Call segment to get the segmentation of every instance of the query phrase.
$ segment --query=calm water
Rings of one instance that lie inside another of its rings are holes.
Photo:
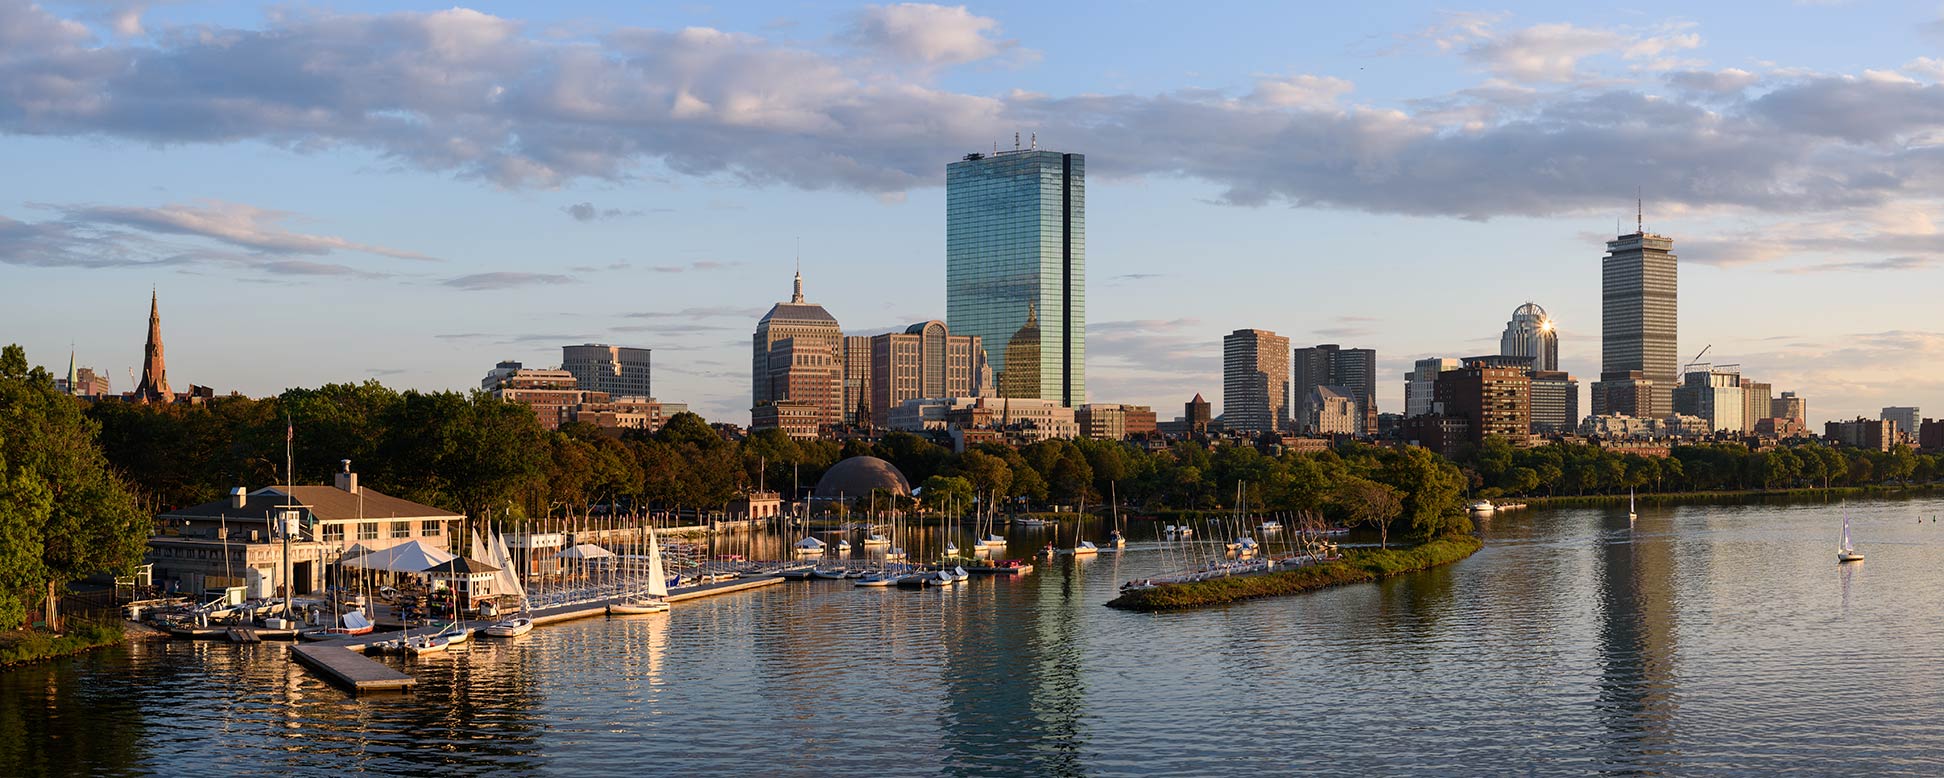
[[[421,775],[511,772],[733,775],[1480,773],[1944,773],[1944,521],[1944,500],[1648,508],[1630,531],[1623,509],[1512,512],[1485,522],[1486,550],[1449,568],[1387,582],[1184,614],[1138,615],[1100,607],[1123,579],[1158,572],[1161,556],[1139,543],[1124,556],[1058,562],[1020,580],[978,579],[956,590],[898,591],[807,581],[681,605],[670,615],[544,627],[513,643],[482,643],[468,654],[397,663],[422,680],[414,694],[354,700],[287,661],[285,647],[159,641],[0,674],[0,774],[380,773]],[[1868,561],[1839,568],[1832,553],[1845,510]],[[1035,548],[1046,536],[1016,530],[1015,554]]]

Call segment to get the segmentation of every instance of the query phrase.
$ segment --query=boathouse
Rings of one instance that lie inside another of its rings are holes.
[[[149,538],[146,562],[153,564],[153,583],[170,590],[192,594],[243,586],[248,597],[275,597],[288,574],[293,594],[305,594],[336,583],[337,563],[347,557],[414,541],[449,552],[460,514],[398,498],[359,485],[347,459],[331,485],[268,486],[251,491],[237,486],[226,499],[160,513],[157,534]],[[291,567],[285,567],[286,528]]]

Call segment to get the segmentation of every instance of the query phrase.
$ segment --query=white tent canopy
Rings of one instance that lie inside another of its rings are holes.
[[[613,553],[597,545],[583,543],[560,552],[556,558],[563,559],[598,559],[615,557]]]
[[[426,545],[415,539],[398,545],[373,551],[355,558],[343,560],[340,564],[346,567],[392,572],[418,573],[455,559],[454,555]]]

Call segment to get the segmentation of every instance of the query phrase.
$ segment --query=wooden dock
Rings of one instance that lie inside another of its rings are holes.
[[[390,691],[406,691],[416,683],[415,679],[388,666],[341,646],[320,643],[294,646],[290,651],[297,660],[328,680],[348,688],[355,694]]]
[[[297,659],[322,677],[348,688],[355,693],[408,690],[416,682],[412,678],[360,653],[372,644],[393,639],[402,634],[395,632],[376,632],[295,646],[291,650]],[[672,589],[666,599],[671,603],[749,590],[782,583],[784,579],[774,576],[761,576]],[[606,615],[607,600],[537,609],[531,615],[535,626]],[[476,630],[474,639],[488,639],[480,632],[494,620],[474,620],[459,625]]]

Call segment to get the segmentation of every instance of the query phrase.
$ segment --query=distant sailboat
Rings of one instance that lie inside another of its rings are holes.
[[[608,615],[633,615],[665,612],[670,610],[670,605],[666,600],[668,589],[658,542],[651,525],[648,531],[649,545],[648,581],[645,589],[642,593],[607,606]]]
[[[1629,511],[1628,516],[1630,523],[1636,520],[1637,516],[1635,504],[1635,494],[1634,489],[1630,487],[1629,502]]]
[[[1856,550],[1851,541],[1848,518],[1844,517],[1841,546],[1838,551],[1838,563],[1844,563],[1864,560],[1864,554]]]

